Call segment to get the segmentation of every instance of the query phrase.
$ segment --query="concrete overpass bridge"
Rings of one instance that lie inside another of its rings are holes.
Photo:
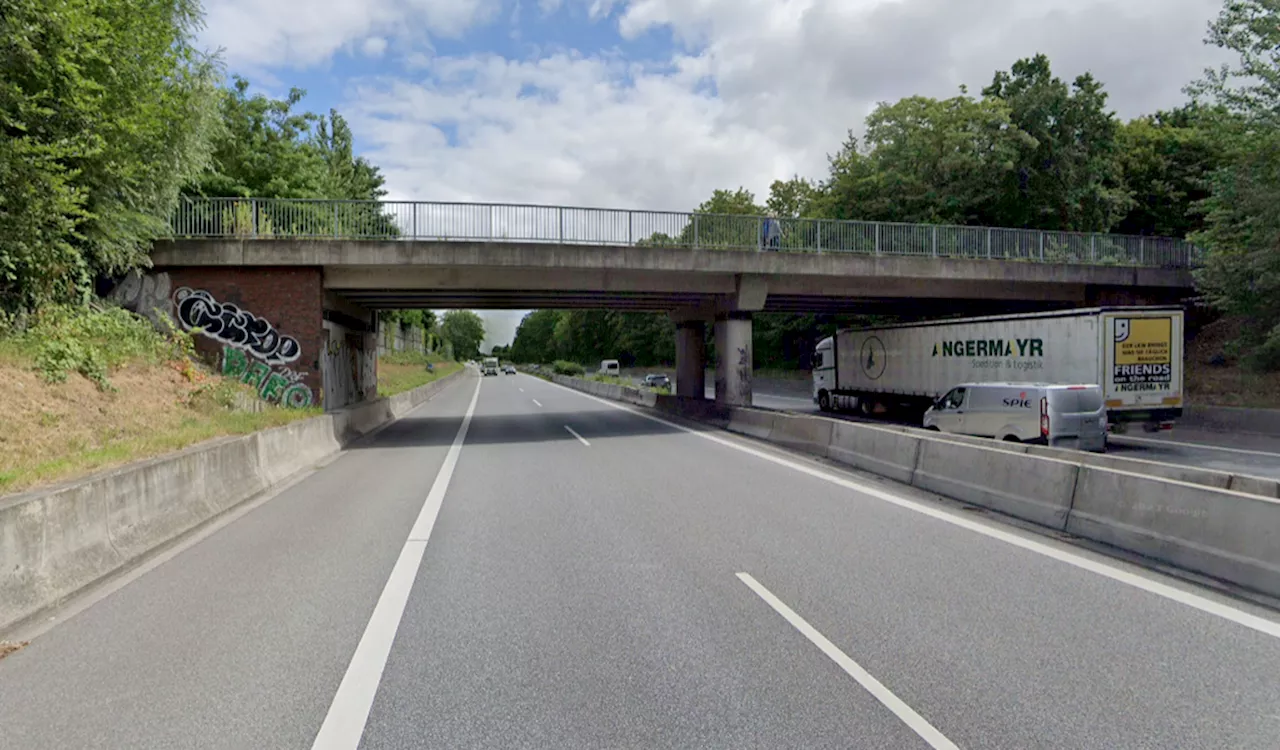
[[[412,202],[306,201],[266,199],[193,199],[184,202],[172,221],[173,239],[156,242],[147,303],[171,310],[182,324],[202,329],[201,346],[265,385],[277,373],[289,384],[271,392],[300,394],[305,384],[331,408],[372,396],[376,379],[375,310],[416,307],[493,309],[604,308],[669,312],[677,324],[677,391],[703,393],[705,327],[714,324],[718,352],[738,352],[722,359],[716,379],[717,401],[750,404],[751,314],[758,311],[903,313],[923,317],[1105,305],[1179,302],[1191,293],[1195,248],[1181,240],[1012,229],[798,219],[566,207]]]

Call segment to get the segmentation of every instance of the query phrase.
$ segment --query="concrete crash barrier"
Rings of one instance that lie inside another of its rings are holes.
[[[1065,529],[1079,468],[1077,464],[944,440],[922,439],[912,484],[921,489],[994,510],[1057,530]]]
[[[1251,409],[1245,408],[1192,406],[1186,408],[1178,426],[1224,432],[1243,432],[1263,435],[1280,436],[1280,409]]]
[[[1228,489],[1233,475],[1225,472],[1123,457],[1046,447],[1034,446],[1027,446],[1028,454],[1070,461],[1080,464],[1158,477],[1196,484],[1219,489]]]
[[[744,408],[731,408],[729,422],[727,427],[729,431],[761,439],[767,440],[773,430],[776,416],[773,412]]]
[[[1232,475],[1229,489],[1233,491],[1270,498],[1280,499],[1280,481],[1266,478],[1242,475]]]
[[[166,455],[130,464],[61,485],[0,499],[0,601],[0,630],[7,629],[133,563],[167,543],[338,451],[347,443],[382,425],[376,418],[418,405],[459,376],[461,371],[414,390],[408,398],[381,399],[249,435],[212,440]]]
[[[1280,500],[1096,467],[1082,467],[1066,532],[1144,555],[1189,570],[1224,580],[1273,596],[1280,595]]]
[[[827,456],[833,460],[910,485],[915,470],[922,441],[920,436],[901,430],[893,430],[838,420],[834,425]]]
[[[827,457],[835,421],[823,418],[777,414],[774,419],[773,426],[768,438],[769,442],[822,457]]]

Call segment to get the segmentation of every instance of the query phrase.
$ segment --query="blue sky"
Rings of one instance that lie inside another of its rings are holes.
[[[822,180],[829,156],[879,103],[912,95],[951,96],[964,83],[975,92],[1018,59],[1044,52],[1065,80],[1090,71],[1104,83],[1116,114],[1127,118],[1183,102],[1183,86],[1226,58],[1202,41],[1221,0],[816,0],[235,0],[205,0],[207,26],[200,41],[221,49],[229,72],[244,74],[260,89],[279,96],[295,85],[307,89],[306,108],[323,113],[334,106],[350,121],[359,151],[383,169],[393,199],[531,203],[689,211],[717,188],[747,187],[763,197],[772,181],[798,175]]]

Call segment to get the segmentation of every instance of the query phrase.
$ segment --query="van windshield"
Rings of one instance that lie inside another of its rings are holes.
[[[1057,411],[1065,413],[1095,413],[1103,407],[1102,391],[1096,387],[1076,390],[1056,389],[1049,391],[1049,399]]]

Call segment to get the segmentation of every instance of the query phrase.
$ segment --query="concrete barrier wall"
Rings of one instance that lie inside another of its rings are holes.
[[[424,401],[466,371],[462,371],[396,397],[350,406],[324,415],[253,434],[212,440],[171,454],[131,464],[59,486],[0,499],[0,603],[0,630],[6,629],[136,561],[157,548],[317,462]]]
[[[727,429],[733,432],[746,435],[760,439],[767,439],[773,430],[776,416],[774,412],[745,408],[731,408],[730,413],[730,418]]]
[[[829,447],[831,443],[834,421],[815,417],[797,416],[779,414],[775,416],[772,429],[768,437],[768,441],[794,449],[822,457],[827,457]]]
[[[1079,469],[1077,464],[942,440],[924,439],[921,445],[911,483],[916,487],[994,510],[1058,530],[1065,529]]]
[[[1280,596],[1280,501],[1181,482],[1093,467],[1083,467],[1066,531],[1275,596]]]
[[[1181,426],[1208,430],[1228,432],[1242,432],[1275,436],[1280,436],[1280,409],[1251,409],[1226,407],[1191,406],[1185,409],[1183,417],[1179,423]]]
[[[883,429],[879,427],[840,421],[834,424],[832,436],[828,451],[829,458],[856,468],[872,472],[903,483],[910,484],[915,470],[922,439],[905,431]]]

